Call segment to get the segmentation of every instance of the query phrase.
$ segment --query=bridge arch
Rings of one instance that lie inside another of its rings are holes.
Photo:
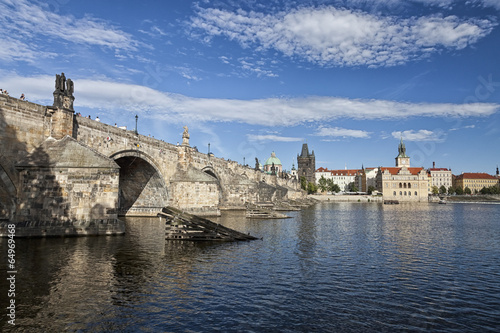
[[[221,180],[215,169],[212,166],[208,165],[201,169],[201,171],[215,178],[219,181],[220,184]]]
[[[223,203],[225,200],[226,192],[225,187],[223,184],[223,180],[216,170],[211,165],[207,165],[201,169],[201,171],[213,177],[217,180],[217,185],[219,192],[219,205]]]
[[[152,157],[143,152],[136,150],[124,150],[112,154],[110,157],[120,166],[119,195],[118,211],[119,215],[136,216],[155,216],[160,211],[162,207],[167,206],[169,197],[165,179],[160,169]]]

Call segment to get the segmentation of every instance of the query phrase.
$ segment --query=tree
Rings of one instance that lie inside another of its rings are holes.
[[[353,182],[351,183],[350,183],[348,187],[350,192],[358,192],[358,189],[354,182]]]
[[[448,189],[448,195],[452,195],[456,192],[455,187],[454,189],[451,185]]]
[[[472,194],[472,192],[470,188],[469,187],[465,187],[464,192],[466,194],[470,194],[468,195]]]
[[[464,189],[463,191],[462,187],[458,186],[455,190],[455,191],[457,195],[463,195],[464,193]]]
[[[305,177],[303,176],[301,176],[300,179],[301,184],[301,188],[304,190],[307,190],[307,181]]]
[[[445,186],[443,184],[439,189],[440,194],[446,194],[447,190]]]
[[[432,189],[431,187],[432,194],[437,195],[439,192],[439,190],[437,186],[432,186]]]
[[[317,192],[318,188],[314,183],[310,182],[307,184],[307,188],[308,194],[312,194]]]
[[[337,193],[341,191],[341,190],[338,184],[334,184],[333,181],[330,189],[333,192]]]
[[[321,177],[318,182],[318,187],[321,192],[323,192],[327,191],[327,183],[328,183],[326,179],[325,180],[324,176],[321,176]]]
[[[374,190],[375,192],[375,187],[371,185],[369,187],[368,185],[367,194],[371,195],[373,192]]]

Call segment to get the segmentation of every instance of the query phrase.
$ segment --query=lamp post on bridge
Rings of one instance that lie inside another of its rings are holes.
[[[135,134],[137,135],[138,134],[137,125],[138,119],[138,115],[136,115],[135,118]]]

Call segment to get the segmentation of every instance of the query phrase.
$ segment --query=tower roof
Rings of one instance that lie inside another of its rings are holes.
[[[406,155],[406,148],[402,138],[401,136],[401,140],[400,143],[398,147],[398,156],[396,157],[403,157],[405,158],[410,157]]]
[[[312,151],[311,155],[309,152],[307,143],[304,143],[302,147],[302,148],[301,152],[300,157],[307,157],[314,156],[314,151]]]

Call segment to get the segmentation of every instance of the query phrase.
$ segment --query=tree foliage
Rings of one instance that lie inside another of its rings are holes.
[[[446,194],[447,190],[445,186],[443,185],[441,185],[441,187],[439,189],[440,194]]]
[[[314,184],[315,183],[309,182],[307,185],[307,190],[308,194],[312,194],[317,192],[318,188],[319,187]]]
[[[484,195],[496,195],[500,194],[500,186],[496,185],[495,186],[487,187],[489,188],[483,187],[480,191],[480,193]]]
[[[439,192],[439,190],[437,186],[432,186],[432,189],[431,187],[432,194],[437,195]]]
[[[374,190],[375,192],[375,187],[371,185],[369,187],[368,185],[367,194],[371,195],[373,192]]]
[[[305,177],[303,176],[301,176],[300,179],[301,184],[301,188],[304,190],[307,190],[307,181]]]
[[[322,192],[326,192],[328,189],[328,183],[327,179],[324,178],[324,176],[320,176],[322,177],[318,180],[318,189]]]

